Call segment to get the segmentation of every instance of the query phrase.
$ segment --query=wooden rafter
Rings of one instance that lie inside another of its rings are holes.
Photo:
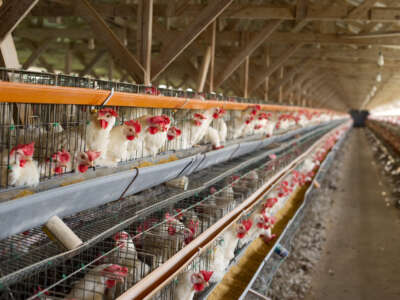
[[[106,53],[104,50],[99,50],[101,51],[98,51],[94,58],[91,60],[79,74],[79,76],[83,76],[82,77],[89,73],[89,72],[93,70],[93,68],[103,57]]]
[[[221,0],[219,1],[213,1],[208,4],[198,15],[196,19],[192,22],[190,26],[180,34],[168,45],[166,45],[165,49],[160,53],[160,57],[157,62],[153,65],[153,69],[152,80],[156,79],[192,42],[231,4],[234,0]]]
[[[214,92],[214,83],[215,57],[216,37],[216,22],[215,20],[212,24],[211,29],[211,43],[210,41],[211,47],[211,53],[210,68],[210,72],[209,83],[210,81],[209,88],[209,92]]]
[[[266,69],[263,73],[259,75],[257,79],[250,88],[250,94],[256,90],[264,81],[266,77],[270,76],[273,73],[279,68],[300,48],[303,44],[299,43],[297,44],[291,45],[277,60],[272,63],[270,67]]]
[[[144,73],[145,71],[143,67],[132,53],[127,49],[94,8],[87,0],[71,0],[73,4],[76,4],[76,9],[83,18],[87,20],[92,29],[95,33],[97,39],[101,40],[112,54],[116,63],[124,67],[135,80],[140,83],[144,81]]]
[[[12,32],[15,28],[22,20],[31,10],[38,2],[38,0],[21,0],[17,1],[6,1],[0,8],[0,44],[6,36]]]
[[[137,46],[138,52],[138,57],[140,62],[143,66],[145,71],[144,76],[144,85],[150,85],[151,73],[151,61],[152,39],[153,10],[153,0],[140,0],[137,14],[138,18],[138,30],[137,28],[138,40]]]
[[[209,69],[211,58],[211,50],[212,52],[211,46],[207,47],[207,48],[205,53],[203,59],[200,69],[197,87],[197,91],[201,93],[202,92],[203,92],[205,85],[207,76]]]
[[[216,79],[215,86],[218,87],[245,61],[247,57],[251,55],[261,44],[265,42],[272,33],[278,28],[282,21],[280,20],[273,20],[268,23],[262,30],[249,41],[236,56],[229,60],[229,62],[223,69],[222,67],[222,72],[218,75]]]
[[[42,41],[41,41],[36,49],[32,51],[31,55],[29,57],[24,63],[22,67],[24,69],[28,69],[48,48],[51,41],[51,39],[47,39]]]

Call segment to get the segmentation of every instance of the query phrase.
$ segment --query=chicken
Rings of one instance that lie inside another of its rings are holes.
[[[239,224],[235,224],[229,228],[224,232],[222,236],[223,242],[223,254],[226,261],[226,265],[228,265],[230,261],[234,258],[234,252],[237,245],[240,239],[244,238],[252,226],[252,221],[253,220],[249,219],[248,220],[244,220]]]
[[[260,230],[269,225],[268,224],[267,222],[270,219],[268,219],[266,211],[255,210],[252,214],[251,214],[249,218],[255,226],[253,226],[250,228],[245,236],[239,240],[239,247],[242,247],[250,242],[256,238]]]
[[[56,174],[58,175],[69,172],[72,170],[72,165],[71,156],[69,152],[65,150],[63,150],[55,153],[49,158],[44,162],[39,165],[40,172],[41,176],[45,176],[49,175],[52,176]]]
[[[168,147],[164,150],[177,150],[182,149],[182,138],[178,138],[182,135],[182,133],[181,129],[180,129],[175,126],[170,126],[167,132]]]
[[[260,238],[267,244],[269,244],[276,238],[276,234],[272,234],[272,232],[271,228],[267,228],[269,229],[265,229],[261,235],[260,233]]]
[[[84,278],[75,283],[72,289],[65,299],[93,300],[102,300],[115,286],[117,282],[123,282],[125,278],[128,274],[128,268],[124,267],[114,264],[103,264],[94,268],[87,273]]]
[[[222,148],[225,147],[221,145],[219,133],[217,130],[211,127],[208,127],[206,133],[207,140],[212,144],[213,148],[213,149],[217,150]]]
[[[135,246],[130,236],[127,232],[123,231],[114,235],[113,238],[116,243],[116,246],[119,247],[119,250],[114,252],[114,256],[118,265],[128,268],[129,272],[128,271],[129,276],[126,281],[127,284],[126,287],[130,287],[131,286],[146,276],[150,272],[150,267],[146,263],[139,260]]]
[[[197,273],[193,273],[193,271],[186,271],[177,276],[177,284],[174,290],[174,295],[173,299],[186,300],[192,300],[196,292],[203,291],[206,286],[208,286],[208,283],[213,273],[212,271],[206,271],[202,270]]]
[[[254,127],[254,123],[253,122],[258,112],[261,108],[261,106],[259,105],[253,105],[255,106],[251,106],[245,110],[241,111],[234,111],[233,114],[233,126],[234,130],[232,135],[234,139],[236,139],[247,135],[251,135],[253,133]]]
[[[165,115],[160,115],[158,116],[143,116],[137,120],[140,124],[142,129],[142,134],[139,138],[131,142],[130,146],[128,151],[130,156],[145,156],[150,155],[154,157],[158,152],[164,145],[167,140],[167,135],[171,122],[170,118]]]
[[[86,140],[87,148],[94,151],[100,151],[101,155],[98,160],[99,165],[107,165],[106,158],[107,151],[110,138],[110,133],[115,123],[118,116],[117,112],[110,108],[102,108],[96,113],[92,113],[90,122],[86,129]]]
[[[6,186],[7,177],[8,175],[8,184],[15,186],[37,186],[39,183],[40,174],[37,162],[33,160],[34,148],[34,142],[28,144],[21,144],[11,149],[9,155],[6,154],[7,151],[3,151],[2,158],[2,164],[8,164],[8,168],[2,168],[3,173],[1,177],[2,179],[2,186]]]
[[[96,159],[100,158],[101,153],[99,151],[95,151],[87,150],[89,151],[81,152],[79,153],[76,158],[77,171],[81,173],[85,173],[90,167],[94,167]]]
[[[209,142],[211,142],[215,149],[223,148],[224,147],[220,145],[220,143],[224,143],[226,142],[227,132],[227,126],[224,120],[223,119],[223,115],[225,114],[225,110],[220,108],[216,108],[214,111],[213,116],[214,121],[212,123],[212,128],[211,125],[208,129],[206,136]]]
[[[106,160],[109,166],[116,166],[120,160],[126,160],[128,157],[128,143],[138,137],[141,131],[141,125],[138,121],[130,120],[119,126],[114,127],[111,131],[108,144]]]
[[[202,139],[204,138],[207,133],[207,129],[208,129],[213,119],[212,114],[213,114],[212,110],[204,110],[202,111],[194,112],[190,112],[189,119],[184,122],[183,133],[184,138],[187,139],[187,147],[190,148],[195,145],[199,144]]]

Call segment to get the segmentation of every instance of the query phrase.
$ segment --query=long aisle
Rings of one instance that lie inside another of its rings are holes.
[[[381,299],[390,300],[400,299],[400,211],[386,204],[384,193],[390,192],[384,189],[385,181],[380,172],[380,168],[374,161],[372,152],[365,135],[364,129],[353,129],[347,142],[351,143],[350,152],[345,153],[343,175],[337,184],[339,188],[331,194],[332,199],[336,202],[332,209],[326,242],[320,262],[313,276],[311,289],[305,300],[377,300]]]

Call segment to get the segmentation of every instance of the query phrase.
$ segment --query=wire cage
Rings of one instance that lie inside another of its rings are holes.
[[[222,107],[206,110],[168,109],[135,107],[111,107],[68,104],[35,104],[6,102],[0,104],[0,150],[2,154],[0,169],[0,189],[24,185],[36,185],[40,181],[74,172],[84,172],[91,166],[114,167],[144,159],[153,160],[157,154],[178,152],[184,156],[191,152],[210,150],[209,146],[197,150],[193,146],[200,144],[210,145],[215,149],[238,142],[238,139],[253,139],[280,134],[299,128],[331,120],[333,115],[326,113],[307,113],[303,111],[289,113],[260,111],[260,106],[255,104],[242,111],[238,110],[225,111]],[[7,69],[0,69],[0,80],[14,82],[118,91],[127,93],[160,95],[189,99],[201,96],[206,100],[233,101],[242,102],[249,99],[227,97],[213,93],[199,95],[190,91],[162,89],[140,85],[100,80],[82,77]],[[34,141],[34,147],[27,146]]]
[[[308,133],[298,140],[294,146],[289,145],[275,152],[276,157],[272,158],[262,150],[203,170],[190,176],[189,190],[194,190],[187,194],[175,188],[162,185],[135,195],[109,203],[97,208],[84,211],[63,219],[67,224],[85,243],[82,248],[67,252],[44,234],[40,228],[35,228],[0,241],[0,299],[20,299],[80,297],[82,292],[87,293],[89,299],[99,293],[116,296],[137,282],[152,270],[158,267],[213,224],[224,215],[233,209],[264,183],[269,178],[260,176],[265,171],[271,174],[277,172],[304,151],[329,128],[316,132]],[[102,290],[97,282],[106,282],[107,280],[116,281]],[[91,278],[97,274],[104,275],[99,281]],[[235,191],[234,186],[242,188]],[[86,282],[90,287],[86,288]]]

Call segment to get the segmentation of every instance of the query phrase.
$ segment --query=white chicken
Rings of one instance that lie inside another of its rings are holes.
[[[227,126],[225,122],[222,117],[225,112],[225,110],[218,108],[216,108],[213,114],[213,116],[215,127],[212,127],[211,125],[207,128],[205,137],[207,142],[210,142],[215,150],[223,148],[224,146],[220,145],[226,141],[227,133]]]
[[[124,267],[114,264],[103,264],[94,268],[87,273],[82,279],[75,283],[72,289],[65,299],[93,300],[100,300],[104,298],[109,290],[113,289],[117,282],[124,282],[125,278],[128,274],[128,268]]]
[[[99,165],[107,165],[106,157],[109,141],[111,131],[115,123],[118,116],[117,112],[110,108],[103,108],[96,112],[92,113],[90,122],[86,129],[86,140],[87,148],[94,151],[100,151],[101,155],[98,161]]]
[[[261,107],[260,105],[253,105],[255,106],[251,106],[245,110],[241,111],[233,111],[233,121],[234,130],[232,135],[234,139],[236,139],[244,136],[253,134],[254,128],[254,119]]]
[[[98,151],[93,151],[89,150],[87,151],[78,153],[77,157],[76,158],[76,167],[77,165],[76,171],[81,173],[85,173],[88,169],[94,167],[95,165],[95,161],[100,157],[101,153]]]
[[[154,157],[158,152],[164,145],[167,140],[167,135],[171,122],[170,118],[164,114],[159,116],[142,116],[137,120],[140,124],[142,129],[142,133],[139,138],[132,141],[129,146],[129,154],[132,158],[132,156],[145,156],[150,155]]]
[[[44,162],[42,162],[39,166],[41,176],[45,176],[49,175],[52,176],[56,174],[58,175],[69,172],[72,170],[72,165],[71,156],[69,152],[65,150],[63,150],[55,153],[49,158]]]
[[[39,183],[40,174],[37,162],[33,160],[34,148],[34,142],[28,144],[21,144],[11,149],[9,156],[5,153],[8,151],[3,151],[2,160],[3,165],[8,165],[8,167],[2,168],[2,186],[5,186],[7,182],[7,176],[8,178],[8,184],[15,186],[37,186]]]
[[[109,140],[107,151],[106,160],[109,166],[116,166],[120,160],[126,160],[128,157],[128,145],[129,141],[132,141],[138,137],[141,131],[141,125],[139,122],[132,120],[124,122],[122,125],[116,126],[111,130]]]
[[[139,260],[135,246],[132,239],[128,233],[124,231],[114,234],[113,238],[116,243],[116,245],[120,249],[113,253],[117,264],[128,268],[129,272],[128,271],[129,276],[127,279],[127,287],[131,286],[146,276],[150,272],[150,267],[146,263]]]
[[[186,271],[177,276],[177,284],[174,290],[174,295],[173,299],[186,300],[192,300],[195,293],[204,290],[205,287],[208,286],[208,283],[213,273],[212,271],[206,271],[202,270],[197,273],[193,273],[193,271]]]

